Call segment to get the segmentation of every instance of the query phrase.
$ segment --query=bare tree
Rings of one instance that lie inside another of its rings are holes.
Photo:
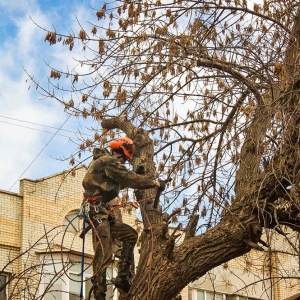
[[[299,192],[300,148],[299,81],[300,5],[299,0],[229,1],[139,1],[130,0],[105,4],[95,13],[99,20],[88,30],[82,27],[77,36],[48,31],[45,40],[52,45],[60,42],[72,51],[79,40],[84,53],[73,72],[57,69],[51,69],[48,88],[37,85],[41,94],[61,102],[65,109],[80,118],[92,118],[102,123],[103,132],[95,132],[95,140],[87,139],[82,142],[79,151],[102,145],[121,131],[137,142],[141,149],[141,157],[132,161],[133,169],[142,164],[148,175],[173,178],[159,205],[155,202],[156,190],[136,191],[135,195],[140,203],[144,227],[140,260],[131,290],[121,299],[172,299],[189,283],[200,277],[216,266],[247,253],[252,249],[266,250],[270,243],[261,239],[263,230],[274,229],[284,235],[283,225],[299,233]],[[176,245],[177,232],[169,236],[167,228],[170,221],[183,230],[186,238],[180,245]],[[80,101],[66,100],[70,91],[76,92]],[[72,86],[67,86],[64,76],[72,79]]]

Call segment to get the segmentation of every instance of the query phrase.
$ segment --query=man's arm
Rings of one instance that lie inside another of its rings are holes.
[[[122,188],[126,188],[127,187],[135,189],[146,189],[151,188],[160,187],[160,185],[159,181],[153,179],[147,176],[141,175],[139,175],[132,171],[127,169],[122,163],[116,162],[115,163],[109,164],[106,166],[105,170],[106,176],[119,183],[120,183]]]

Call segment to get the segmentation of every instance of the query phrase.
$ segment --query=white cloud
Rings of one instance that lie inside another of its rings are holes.
[[[66,28],[69,33],[72,27],[77,31],[79,27],[73,13],[87,20],[88,16],[88,9],[81,6],[72,7],[65,3],[65,10],[60,9],[58,14],[56,10],[44,6],[36,1],[12,1],[0,0],[0,7],[3,17],[1,23],[6,22],[5,40],[0,41],[0,103],[1,107],[0,128],[0,150],[1,164],[0,189],[5,190],[18,191],[18,183],[12,186],[19,177],[35,179],[50,175],[54,172],[58,172],[69,167],[67,162],[60,162],[52,157],[66,157],[74,151],[75,145],[66,138],[57,136],[51,140],[52,135],[36,130],[24,129],[24,124],[7,118],[23,120],[29,122],[56,127],[60,127],[67,118],[62,107],[52,100],[39,100],[39,95],[32,84],[26,80],[28,77],[22,68],[24,68],[40,82],[46,82],[46,76],[50,74],[43,60],[63,67],[73,65],[72,55],[60,45],[50,47],[44,40],[45,32],[38,28],[34,22],[47,29],[52,29],[52,23],[59,22],[59,28]],[[74,122],[71,118],[68,122],[69,128]],[[21,126],[15,126],[4,122],[17,123]],[[42,128],[33,125],[29,127]],[[75,136],[69,133],[65,135]],[[77,10],[72,13],[72,9]]]
[[[0,6],[4,8],[10,13],[14,13],[17,11],[23,11],[27,9],[29,8],[27,7],[33,6],[37,4],[35,0],[31,1],[27,0],[28,1],[21,0],[17,0],[13,1],[9,0],[1,0],[0,2]]]

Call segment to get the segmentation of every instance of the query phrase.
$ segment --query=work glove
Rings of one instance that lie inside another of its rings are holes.
[[[166,186],[166,182],[164,180],[158,179],[158,181],[160,184],[160,186],[158,188],[159,191],[163,192],[165,190]]]
[[[145,174],[145,169],[143,165],[139,165],[136,170],[136,174],[143,175]]]

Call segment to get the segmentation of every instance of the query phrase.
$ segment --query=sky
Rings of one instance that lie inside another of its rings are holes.
[[[91,134],[86,129],[90,124],[91,120],[79,120],[66,114],[62,106],[50,99],[42,99],[35,87],[29,80],[28,73],[32,76],[42,85],[47,85],[47,77],[50,73],[48,65],[64,69],[72,69],[73,57],[77,54],[75,48],[71,53],[60,45],[49,46],[49,43],[44,42],[45,32],[42,28],[68,34],[71,32],[78,33],[80,29],[78,22],[83,26],[91,26],[88,21],[97,21],[95,9],[102,8],[102,0],[0,0],[0,123],[0,159],[1,165],[0,190],[19,192],[19,179],[26,178],[36,180],[69,169],[69,156],[77,151],[78,146],[76,142],[79,130]],[[85,153],[83,159],[90,157],[91,153]],[[97,123],[94,127],[99,128]],[[87,165],[89,160],[84,161]]]
[[[87,25],[89,20],[97,21],[94,8],[101,8],[101,2],[96,0],[0,0],[0,130],[0,159],[1,165],[0,190],[19,193],[19,181],[23,178],[36,180],[71,168],[68,157],[72,154],[76,153],[77,147],[76,141],[79,129],[84,131],[87,126],[84,122],[66,114],[62,106],[50,99],[43,99],[29,79],[27,73],[34,77],[41,84],[47,84],[47,77],[50,73],[48,65],[72,66],[74,53],[62,49],[62,45],[52,46],[44,42],[45,32],[41,28],[53,30],[54,27],[58,32],[69,33],[73,31],[79,33],[79,26],[76,19],[80,21],[82,25]],[[90,153],[86,153],[86,157],[90,157]]]

